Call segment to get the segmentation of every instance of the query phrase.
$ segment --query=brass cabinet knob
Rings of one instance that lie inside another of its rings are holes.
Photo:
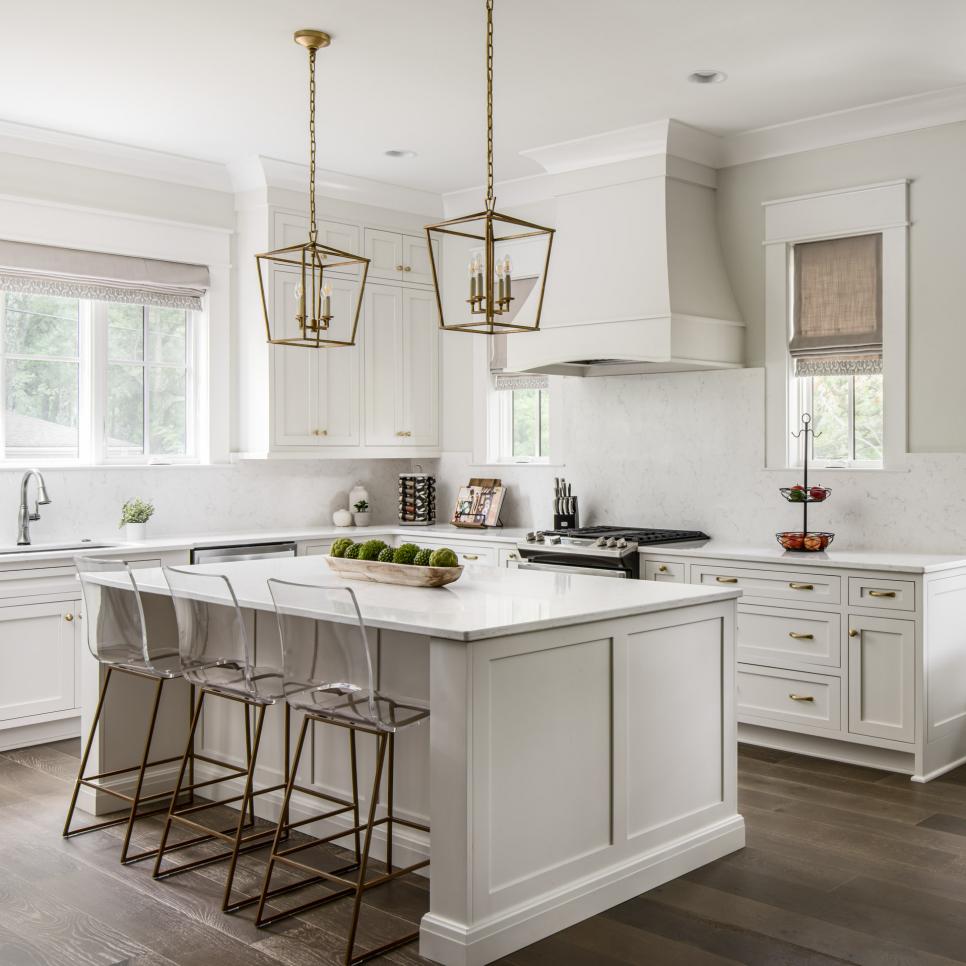
[[[789,632],[789,637],[796,640],[814,640],[814,635],[810,633],[805,633],[797,632],[791,631],[793,632]]]
[[[74,620],[74,616],[72,613],[68,613],[64,616],[64,620],[68,622],[72,622]]]
[[[788,585],[790,589],[802,591],[810,591],[814,590],[814,585],[807,583],[802,583],[792,582]]]
[[[738,582],[738,578],[734,577],[716,576],[716,581],[720,583],[734,584]]]
[[[854,638],[859,636],[860,632],[857,628],[850,628],[848,633],[850,637]]]
[[[395,270],[398,271],[403,271],[405,267],[401,264],[399,264],[395,266]]]
[[[894,591],[868,590],[869,597],[880,598],[896,598],[896,592]]]
[[[794,693],[790,693],[789,698],[794,701],[801,702],[814,702],[814,696],[808,695],[799,695]]]
[[[412,267],[410,266],[405,266],[403,269],[403,271],[408,272],[412,271]]]
[[[668,571],[668,566],[663,564],[658,567],[658,572],[663,573],[669,572]]]

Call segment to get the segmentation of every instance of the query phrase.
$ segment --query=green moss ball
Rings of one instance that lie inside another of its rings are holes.
[[[344,557],[348,559],[358,559],[362,549],[362,545],[354,543],[344,551]]]
[[[359,552],[358,559],[363,560],[376,560],[381,552],[389,547],[384,541],[374,539],[365,542]]]
[[[448,548],[440,548],[432,552],[430,559],[430,565],[437,567],[453,567],[458,566],[458,558],[454,551]]]
[[[414,557],[413,564],[419,566],[428,566],[431,558],[432,551],[428,549],[420,549]]]
[[[394,558],[394,553],[392,548],[387,547],[379,553],[377,560],[380,562],[393,562]]]
[[[412,565],[419,551],[419,547],[411,543],[404,543],[395,550],[393,556],[393,562],[401,564]]]
[[[334,557],[344,557],[348,548],[353,545],[353,541],[349,538],[343,537],[335,540],[330,547],[330,555]]]

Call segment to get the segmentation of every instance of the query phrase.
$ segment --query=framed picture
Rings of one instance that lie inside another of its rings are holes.
[[[506,489],[498,479],[474,479],[459,489],[451,523],[457,526],[477,528],[500,526],[500,514]]]

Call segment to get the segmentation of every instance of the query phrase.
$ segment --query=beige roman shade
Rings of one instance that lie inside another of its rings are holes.
[[[794,270],[792,332],[789,348],[798,376],[881,373],[882,357],[882,309],[881,234],[870,234],[797,244],[794,248]]]
[[[187,309],[201,310],[203,297],[210,283],[208,267],[204,266],[0,240],[0,290]]]

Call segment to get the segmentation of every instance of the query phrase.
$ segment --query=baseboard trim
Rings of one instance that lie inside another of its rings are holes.
[[[0,730],[0,752],[19,749],[62,740],[79,737],[81,732],[81,722],[78,712],[72,712],[71,716],[62,716],[55,719],[8,726]]]
[[[420,930],[420,955],[448,966],[483,966],[526,946],[744,847],[745,841],[745,822],[739,814],[669,843],[653,851],[607,868],[567,888],[547,894],[470,927],[429,913],[423,917]]]

